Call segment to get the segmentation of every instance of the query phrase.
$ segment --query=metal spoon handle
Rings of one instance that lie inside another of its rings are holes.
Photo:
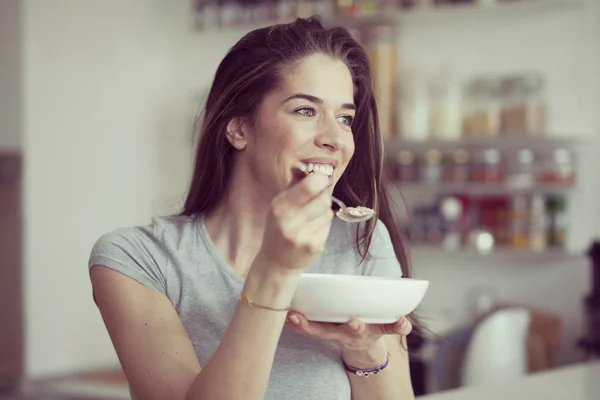
[[[345,204],[343,202],[332,195],[330,195],[332,201],[338,205],[341,209],[345,209],[347,208]]]

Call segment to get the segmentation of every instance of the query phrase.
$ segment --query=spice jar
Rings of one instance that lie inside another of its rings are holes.
[[[554,196],[548,198],[546,201],[546,211],[548,218],[547,245],[551,247],[563,247],[566,243],[567,230],[568,226],[567,205],[566,199],[562,196]]]
[[[540,165],[540,171],[538,175],[538,180],[545,183],[564,184],[570,184],[574,183],[576,176],[575,163],[574,156],[570,150],[563,148],[558,148],[553,150],[550,154],[545,154]]]
[[[397,153],[396,160],[396,179],[401,182],[411,182],[415,181],[417,177],[416,164],[416,158],[413,152],[409,150],[402,150]]]
[[[511,198],[508,223],[508,242],[511,247],[516,248],[526,248],[529,244],[528,236],[529,220],[529,206],[527,197],[523,195],[516,195]]]
[[[498,182],[502,180],[504,174],[502,170],[501,159],[501,153],[496,149],[483,149],[475,152],[473,163],[473,168],[471,174],[472,180],[478,182]]]
[[[464,149],[457,149],[452,152],[447,161],[445,171],[445,180],[452,182],[464,182],[468,181],[469,177],[469,167],[470,155],[468,151]]]
[[[442,152],[436,149],[428,149],[423,155],[422,161],[420,164],[420,177],[421,181],[430,183],[437,182],[441,181],[443,173],[442,162],[443,156]]]
[[[513,187],[528,187],[534,184],[535,178],[534,163],[535,161],[534,152],[529,149],[523,148],[512,154],[508,159],[507,164],[506,183]]]

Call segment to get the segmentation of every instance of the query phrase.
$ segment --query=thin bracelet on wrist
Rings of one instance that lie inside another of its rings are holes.
[[[372,368],[357,368],[347,364],[342,358],[342,362],[346,371],[347,371],[358,376],[367,378],[373,375],[376,375],[383,371],[389,364],[390,355],[391,354],[387,353],[386,361],[379,366]]]
[[[285,312],[289,311],[290,307],[282,308],[275,308],[258,304],[254,303],[246,294],[242,293],[240,297],[240,301],[250,307],[255,308],[265,309],[266,310],[280,312]]]

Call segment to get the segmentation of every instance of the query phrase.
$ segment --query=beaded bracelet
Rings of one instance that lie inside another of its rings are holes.
[[[386,360],[383,364],[377,367],[365,369],[360,369],[352,366],[348,364],[342,359],[343,365],[347,371],[358,376],[367,378],[372,375],[376,375],[383,371],[387,367],[389,363],[389,354],[388,352]]]

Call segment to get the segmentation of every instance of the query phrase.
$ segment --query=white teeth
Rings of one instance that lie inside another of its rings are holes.
[[[306,165],[306,169],[310,174],[310,172],[319,173],[329,176],[333,175],[333,170],[334,170],[333,166],[325,164],[316,164],[310,163]]]

